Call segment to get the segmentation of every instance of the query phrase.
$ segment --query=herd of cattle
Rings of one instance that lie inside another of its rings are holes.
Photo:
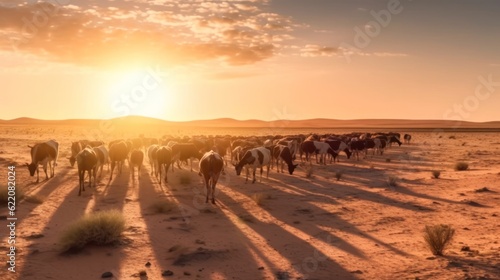
[[[217,180],[227,164],[227,157],[235,167],[237,176],[246,166],[246,181],[248,181],[249,169],[252,169],[253,177],[252,184],[256,181],[255,174],[259,167],[262,180],[263,167],[267,166],[267,177],[270,169],[275,164],[278,172],[282,172],[286,163],[290,176],[298,165],[293,163],[296,159],[310,161],[310,155],[316,155],[316,164],[326,164],[328,159],[332,162],[338,161],[339,153],[343,152],[348,159],[354,154],[359,161],[359,155],[364,153],[365,157],[370,149],[375,153],[382,155],[385,149],[395,143],[401,145],[401,134],[391,132],[387,133],[353,133],[340,135],[330,134],[320,135],[316,134],[306,135],[257,137],[233,137],[229,136],[178,138],[159,139],[142,137],[128,140],[121,139],[112,141],[106,146],[104,142],[83,140],[71,143],[71,155],[68,159],[72,167],[77,163],[79,178],[79,197],[84,189],[85,171],[89,176],[89,187],[96,184],[96,174],[102,175],[103,165],[111,165],[110,182],[112,179],[115,166],[121,174],[124,162],[127,161],[133,177],[137,167],[139,179],[144,159],[147,155],[151,168],[151,175],[155,176],[161,185],[162,179],[167,183],[169,167],[174,173],[174,165],[181,169],[180,163],[189,161],[192,170],[192,159],[199,159],[199,175],[203,176],[207,190],[206,203],[212,193],[211,202],[216,203],[213,194]],[[51,177],[53,177],[59,150],[59,144],[54,140],[50,140],[30,146],[32,162],[27,165],[32,177],[37,172],[37,182],[39,182],[39,175],[38,166],[42,165],[47,179],[47,164],[50,169]],[[409,144],[411,140],[411,135],[405,133],[404,138],[405,143]]]

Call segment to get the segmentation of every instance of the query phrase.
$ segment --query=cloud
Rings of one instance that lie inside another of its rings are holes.
[[[301,56],[306,57],[314,57],[325,56],[329,57],[338,55],[341,51],[339,48],[323,46],[313,45],[306,45],[306,46],[300,49]]]
[[[289,34],[295,27],[290,19],[274,13],[263,12],[263,6],[269,1],[265,0],[229,0],[225,1],[171,0],[146,1],[142,0],[88,2],[81,5],[61,0],[54,0],[50,2],[44,2],[4,5],[0,6],[0,51],[13,51],[32,54],[54,62],[99,67],[119,67],[158,64],[174,65],[212,60],[231,65],[253,64],[273,56],[282,42],[292,38]],[[67,5],[58,4],[63,2],[67,2]]]
[[[389,57],[405,57],[409,55],[402,53],[380,52],[363,52],[359,50],[340,47],[321,46],[317,45],[310,44],[300,48],[300,55],[303,57],[340,57],[356,55],[359,56]]]

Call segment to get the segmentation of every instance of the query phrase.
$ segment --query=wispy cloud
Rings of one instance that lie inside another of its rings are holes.
[[[127,5],[113,1],[100,1],[99,6],[87,3],[85,7],[74,4],[59,5],[57,1],[3,5],[0,6],[0,50],[30,53],[53,61],[101,67],[111,66],[116,67],[156,63],[172,65],[209,60],[217,60],[230,65],[251,64],[273,56],[281,43],[289,38],[294,26],[290,19],[281,15],[264,11],[267,0],[228,0],[224,1],[168,0],[145,1],[141,0],[129,0]]]

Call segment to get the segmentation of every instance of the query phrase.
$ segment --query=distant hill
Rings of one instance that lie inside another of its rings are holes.
[[[127,116],[108,120],[84,119],[52,120],[43,120],[24,117],[10,120],[0,120],[0,124],[7,125],[29,125],[33,126],[46,125],[66,125],[71,126],[78,125],[85,126],[98,125],[102,122],[111,121],[116,125],[121,126],[156,126],[179,127],[212,127],[216,128],[227,127],[255,128],[262,127],[273,127],[280,128],[284,127],[295,128],[396,128],[491,128],[500,129],[500,121],[484,122],[451,121],[449,120],[416,120],[394,119],[366,119],[346,120],[326,119],[322,118],[302,120],[283,120],[273,121],[251,120],[238,120],[230,118],[223,118],[208,120],[200,120],[179,122],[175,122],[140,116]]]

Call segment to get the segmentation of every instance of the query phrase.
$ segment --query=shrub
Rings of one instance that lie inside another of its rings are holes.
[[[305,174],[306,178],[311,178],[313,177],[314,169],[312,163],[310,163],[310,164],[307,168],[306,166]]]
[[[426,226],[424,230],[424,239],[428,247],[434,255],[442,255],[444,250],[450,243],[454,235],[455,231],[451,226],[447,225],[433,225],[431,226]]]
[[[468,163],[464,162],[457,162],[455,165],[454,169],[457,171],[463,171],[468,169],[469,167]]]
[[[335,177],[337,180],[338,182],[340,180],[343,174],[341,171],[337,171],[336,170]]]
[[[435,171],[432,171],[432,176],[436,179],[438,179],[440,176],[441,172],[437,170],[433,170]]]
[[[398,185],[397,180],[398,182],[398,177],[394,176],[389,176],[387,180],[388,185],[392,187],[396,187]]]
[[[154,213],[168,213],[172,212],[175,208],[176,207],[175,203],[169,200],[161,200],[152,204],[150,207]]]
[[[120,239],[121,234],[125,228],[125,219],[122,213],[116,210],[109,211],[104,211],[87,214],[66,228],[61,235],[60,242],[63,252],[72,251],[77,251],[90,244],[101,245],[107,245],[115,243]]]
[[[256,205],[262,206],[264,204],[264,200],[272,198],[271,197],[271,196],[267,194],[259,193],[254,193],[252,196],[253,201],[256,201],[254,202],[258,204]]]

